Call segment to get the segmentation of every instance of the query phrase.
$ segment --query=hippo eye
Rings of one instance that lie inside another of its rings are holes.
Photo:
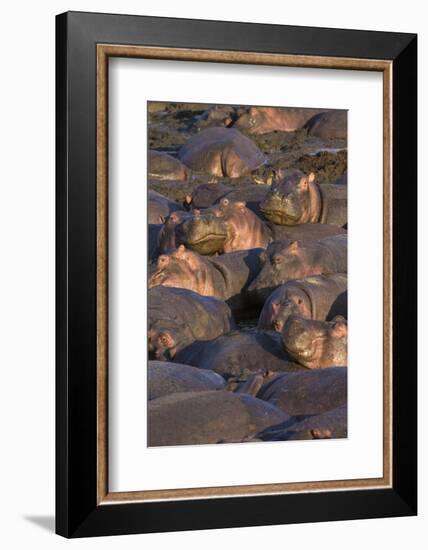
[[[173,223],[177,223],[178,220],[177,216],[173,215],[172,214],[169,218],[169,221]]]
[[[165,345],[168,343],[168,337],[165,335],[161,335],[160,338],[161,343]]]
[[[297,305],[301,305],[303,301],[301,298],[298,298],[297,303],[299,304]]]
[[[275,256],[272,258],[272,262],[274,265],[278,265],[281,264],[283,259],[282,258],[281,256]]]

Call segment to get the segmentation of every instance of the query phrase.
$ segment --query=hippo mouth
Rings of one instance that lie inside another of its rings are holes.
[[[227,236],[226,234],[210,233],[208,234],[203,236],[199,238],[191,239],[187,239],[187,244],[193,246],[204,243],[216,240],[225,240]]]
[[[298,224],[300,218],[297,214],[295,215],[286,212],[278,207],[274,207],[267,204],[261,204],[260,209],[264,216],[270,221],[278,225],[294,225]]]
[[[191,250],[203,255],[207,255],[220,252],[227,237],[227,233],[218,233],[210,232],[203,235],[183,235],[180,239],[180,243],[184,245]]]
[[[297,341],[290,338],[288,341],[284,342],[285,347],[287,351],[291,357],[305,360],[307,362],[311,362],[316,356],[319,348],[325,340],[325,336],[318,336],[307,342],[306,345],[299,346]]]

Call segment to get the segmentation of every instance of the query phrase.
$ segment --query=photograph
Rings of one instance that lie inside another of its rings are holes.
[[[147,101],[147,168],[148,278],[147,317],[148,358],[147,369],[147,425],[148,447],[291,441],[347,438],[348,244],[347,234],[348,110],[317,107],[237,105]]]

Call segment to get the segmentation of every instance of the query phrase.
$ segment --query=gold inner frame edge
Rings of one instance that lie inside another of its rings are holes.
[[[370,60],[355,58],[345,58],[214,50],[97,44],[97,174],[96,178],[97,212],[96,216],[97,230],[97,397],[97,505],[120,503],[207,498],[220,498],[292,493],[385,488],[392,486],[392,175],[392,62],[385,60]],[[315,68],[374,71],[383,72],[383,295],[383,476],[379,478],[263,484],[232,486],[119,492],[109,492],[108,485],[108,61],[109,57],[126,57],[151,59],[230,63]]]

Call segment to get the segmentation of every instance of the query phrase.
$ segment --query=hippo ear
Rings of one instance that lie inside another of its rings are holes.
[[[181,258],[182,258],[186,250],[185,246],[182,244],[180,244],[176,250],[175,255],[176,257]]]
[[[248,112],[250,116],[254,116],[257,112],[257,108],[253,107],[250,107],[248,111]]]
[[[166,266],[169,262],[169,257],[166,255],[162,255],[160,256],[159,257],[157,263],[158,268],[162,268]]]
[[[298,186],[299,190],[302,191],[307,191],[309,187],[309,179],[307,176],[303,176],[300,180]]]
[[[188,194],[187,196],[186,194],[185,200],[185,204],[190,205],[192,202],[192,196]]]
[[[287,252],[292,253],[297,253],[299,249],[300,246],[299,241],[292,241],[288,246],[287,248]]]
[[[312,171],[307,177],[307,179],[309,183],[313,183],[315,180],[315,175]]]
[[[280,305],[280,304],[276,302],[272,302],[271,304],[271,308],[274,314],[276,314],[278,312]]]
[[[336,316],[333,320],[334,325],[333,323],[332,334],[336,337],[341,337],[346,336],[348,331],[347,322],[344,318],[340,316]]]

